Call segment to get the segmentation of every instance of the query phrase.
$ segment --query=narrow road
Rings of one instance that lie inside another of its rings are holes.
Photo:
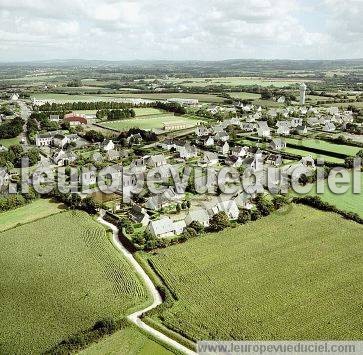
[[[130,321],[140,328],[147,332],[156,338],[160,340],[185,354],[191,355],[195,355],[196,353],[189,349],[162,333],[149,326],[142,321],[140,317],[143,313],[147,312],[156,307],[162,303],[162,298],[149,277],[146,273],[138,263],[131,253],[123,246],[119,239],[118,235],[119,231],[117,227],[110,223],[106,221],[101,217],[97,218],[100,223],[112,229],[113,233],[113,243],[117,249],[121,251],[124,256],[134,268],[137,273],[142,279],[153,298],[153,303],[148,307],[131,314],[127,317]]]
[[[27,122],[31,113],[31,112],[27,105],[22,101],[18,101],[21,111],[21,117],[25,122],[24,126],[23,127],[23,131],[21,134],[21,140],[23,143],[24,148],[28,148],[29,144],[27,136]]]

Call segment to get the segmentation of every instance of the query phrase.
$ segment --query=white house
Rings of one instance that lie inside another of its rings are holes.
[[[202,125],[199,125],[195,130],[195,134],[199,137],[206,136],[210,133],[212,133],[209,131],[211,130],[206,127]]]
[[[298,126],[296,127],[296,131],[299,135],[303,135],[307,134],[307,129],[306,125],[301,125],[303,126]]]
[[[7,169],[3,167],[0,167],[0,190],[2,190],[8,186],[10,178],[9,174],[7,173]]]
[[[229,151],[229,147],[230,149],[228,142],[224,142],[223,144],[221,143],[217,145],[216,146],[217,152],[218,152],[225,156],[228,155]]]
[[[113,150],[115,149],[115,145],[112,140],[104,140],[101,145],[101,147],[104,152],[109,152],[107,151]]]
[[[161,238],[171,237],[175,235],[175,234],[179,234],[183,231],[182,226],[182,224],[176,224],[168,217],[163,217],[162,219],[154,221],[150,221],[149,225],[148,225],[147,229],[153,236]],[[183,220],[184,224],[186,223]]]
[[[276,150],[281,150],[286,148],[286,141],[282,139],[276,138],[277,139],[272,139],[272,142],[271,140],[270,145],[271,149]]]
[[[217,165],[219,162],[218,156],[216,153],[212,152],[205,151],[204,154],[203,158],[201,161],[202,164],[209,166]]]
[[[162,166],[167,164],[166,158],[161,154],[157,155],[154,155],[149,157],[146,162],[148,167],[150,168],[154,168]]]
[[[301,126],[303,124],[303,120],[300,118],[293,117],[291,120],[291,127],[295,128],[296,127]]]
[[[323,129],[324,132],[334,132],[336,129],[336,127],[334,123],[332,122],[329,122],[325,123],[325,125]]]
[[[44,133],[46,134],[37,134],[35,139],[36,141],[36,146],[40,147],[44,146],[48,146],[52,145],[54,137],[53,134],[49,133]]]
[[[216,205],[211,209],[211,213],[212,215],[216,214],[220,212],[225,212],[228,216],[230,220],[235,220],[238,218],[239,212],[238,206],[234,200],[228,200],[219,203]]]
[[[231,155],[239,157],[245,157],[247,154],[249,150],[250,149],[246,146],[234,146],[231,151]]]
[[[208,227],[209,225],[209,215],[207,211],[205,209],[202,208],[189,211],[186,216],[185,221],[188,226],[193,222],[195,221],[201,223],[204,227]]]
[[[270,128],[268,126],[267,121],[259,121],[257,122],[258,126],[257,131],[259,137],[270,137],[271,131],[270,133]]]
[[[189,159],[197,156],[198,154],[197,148],[195,146],[191,146],[189,142],[182,146],[176,148],[179,153],[180,158],[187,159]]]

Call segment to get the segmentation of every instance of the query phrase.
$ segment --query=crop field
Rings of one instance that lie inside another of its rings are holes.
[[[79,355],[119,354],[138,355],[172,355],[173,353],[165,348],[161,345],[149,338],[134,327],[130,326],[104,339],[79,353]]]
[[[138,128],[147,130],[158,129],[163,129],[163,122],[174,123],[185,123],[192,127],[198,124],[200,120],[187,116],[159,115],[161,116],[153,115],[151,116],[147,116],[138,119],[136,118],[124,120],[113,121],[109,121],[100,123],[102,127],[114,129],[120,131],[125,131],[131,128],[137,127]]]
[[[325,161],[339,164],[343,164],[344,163],[344,159],[342,159],[330,156],[331,155],[319,154],[313,153],[308,150],[308,148],[304,149],[302,146],[302,149],[299,149],[287,147],[288,148],[283,149],[283,153],[284,152],[297,155],[304,156],[311,155],[315,160],[319,155],[319,157],[324,159]]]
[[[166,326],[183,333],[193,340],[204,339],[215,339],[222,340],[233,339],[256,340],[311,339],[342,340],[361,339],[362,315],[361,296],[363,291],[362,266],[363,249],[362,226],[354,222],[345,220],[339,215],[316,210],[303,206],[292,205],[291,209],[265,217],[261,220],[213,234],[192,239],[185,243],[173,246],[152,254],[145,254],[168,287],[177,297],[171,308],[164,309],[159,315]],[[337,226],[344,232],[338,234]]]
[[[30,204],[20,207],[14,210],[9,211],[0,213],[0,232],[14,227],[19,225],[31,222],[35,220],[49,216],[63,211],[62,205],[52,201],[53,200],[39,199]]]
[[[41,353],[81,330],[88,329],[98,320],[108,317],[121,318],[133,310],[148,302],[148,296],[142,284],[127,262],[111,243],[106,234],[105,228],[84,212],[69,211],[45,218],[0,234],[0,256],[2,263],[0,300],[1,304],[0,316],[3,321],[0,324],[0,353],[5,354],[16,353],[20,354]]]
[[[330,152],[343,154],[351,156],[355,156],[362,148],[356,147],[357,146],[344,145],[336,144],[317,139],[311,139],[305,138],[301,140],[292,138],[286,138],[286,143],[291,143],[295,145],[301,145],[302,149],[307,149],[312,148],[326,151],[328,155]]]
[[[355,184],[360,187],[361,191],[358,193],[353,193],[353,175],[351,172],[350,175],[349,184],[345,184],[344,186],[350,186],[344,194],[337,194],[333,193],[329,187],[327,179],[325,180],[324,187],[324,194],[318,194],[322,200],[334,205],[338,208],[345,211],[350,212],[354,212],[358,214],[363,218],[363,174],[357,177]],[[313,195],[317,195],[317,187],[315,183],[311,185],[311,190],[309,194]],[[337,183],[337,186],[341,186],[341,185]],[[356,190],[358,191],[358,186]]]

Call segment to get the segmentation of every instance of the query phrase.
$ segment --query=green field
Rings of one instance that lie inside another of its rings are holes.
[[[91,102],[100,101],[122,101],[127,98],[141,99],[158,100],[165,100],[169,98],[184,98],[197,99],[201,102],[212,103],[221,103],[225,100],[223,98],[212,94],[197,94],[181,93],[146,93],[142,94],[138,93],[128,93],[110,94],[92,95],[88,94],[82,95],[73,95],[53,93],[42,93],[32,94],[31,97],[33,98],[45,100],[54,100],[60,102],[64,102],[87,101]]]
[[[2,264],[0,301],[2,306],[0,312],[0,354],[33,354],[45,351],[61,341],[82,330],[91,328],[97,320],[107,317],[121,318],[136,308],[138,309],[149,303],[147,294],[142,284],[128,263],[114,247],[106,235],[105,228],[84,212],[69,211],[46,218],[0,233],[0,256]]]
[[[283,79],[275,78],[246,77],[220,77],[216,78],[172,78],[165,80],[159,80],[162,82],[188,87],[204,87],[214,85],[237,86],[258,85],[266,87],[269,86],[282,87],[286,86],[295,85],[301,82],[307,82],[310,80],[302,79],[297,79],[295,78],[291,79],[281,78]]]
[[[101,354],[114,355],[119,355],[123,354],[128,355],[172,355],[173,353],[163,347],[156,342],[152,340],[132,326],[127,328],[112,335],[93,345],[87,349],[79,353],[79,355],[97,355]]]
[[[166,112],[164,111],[150,107],[146,107],[144,108],[133,108],[133,109],[135,112],[136,116],[143,116],[152,115],[156,115],[161,114]]]
[[[162,321],[165,325],[186,335],[193,340],[204,339],[216,339],[221,340],[234,339],[253,340],[314,339],[339,340],[361,339],[363,312],[361,298],[363,292],[362,267],[363,248],[362,225],[345,220],[340,215],[315,210],[305,206],[292,205],[290,209],[248,224],[214,234],[192,239],[185,243],[173,246],[147,256],[170,290],[174,292],[177,298],[172,307],[161,311]]]
[[[260,99],[261,95],[259,94],[252,93],[246,92],[232,92],[231,91],[230,96],[237,99],[246,100],[250,99],[254,100],[256,99]]]
[[[0,213],[0,232],[14,227],[20,224],[28,223],[41,218],[56,214],[64,210],[61,205],[51,200],[39,199],[30,204],[20,207],[14,210],[9,211]]]
[[[320,154],[316,154],[309,151],[307,147],[307,149],[299,149],[287,147],[288,148],[283,149],[283,153],[284,152],[296,155],[305,156],[310,155],[315,159],[319,156],[320,158],[324,158],[324,160],[328,162],[342,164],[344,163],[344,159],[342,159],[334,157],[328,155]]]
[[[15,145],[19,144],[19,138],[17,137],[13,138],[5,139],[0,139],[0,147],[1,145],[7,147],[5,148],[9,148],[11,145]]]
[[[353,193],[353,182],[352,184],[353,176],[350,172],[350,183],[348,184],[349,188],[346,193],[342,194],[334,194],[329,188],[327,179],[325,180],[324,187],[324,194],[318,194],[322,200],[334,205],[338,208],[345,211],[350,212],[354,212],[358,214],[363,218],[363,190],[359,193]],[[311,192],[308,194],[316,195],[317,188],[316,184],[309,185],[307,186],[311,186]],[[360,185],[358,180],[357,185],[363,189],[363,174],[360,174]],[[337,186],[341,186],[338,183]]]
[[[355,156],[362,148],[357,147],[348,145],[344,145],[336,144],[328,142],[322,140],[305,138],[301,140],[297,139],[290,138],[286,138],[286,143],[291,143],[295,145],[300,145],[303,149],[307,148],[312,148],[326,151],[328,155],[329,151],[330,152],[343,154],[351,156]]]
[[[135,127],[147,130],[158,129],[163,129],[163,122],[174,123],[185,123],[192,127],[198,124],[199,120],[194,118],[190,116],[175,116],[166,114],[158,116],[157,115],[147,116],[142,118],[136,119],[138,118],[124,120],[114,121],[106,121],[99,124],[103,127],[108,128],[120,131],[125,131],[131,128]]]

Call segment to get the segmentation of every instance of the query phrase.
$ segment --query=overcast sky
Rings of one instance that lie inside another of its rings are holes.
[[[189,59],[212,60],[239,58],[259,58],[318,59],[363,58],[363,0],[132,0],[128,1],[118,0],[0,0],[0,61],[17,61],[77,58],[88,59],[126,60],[135,59]]]

